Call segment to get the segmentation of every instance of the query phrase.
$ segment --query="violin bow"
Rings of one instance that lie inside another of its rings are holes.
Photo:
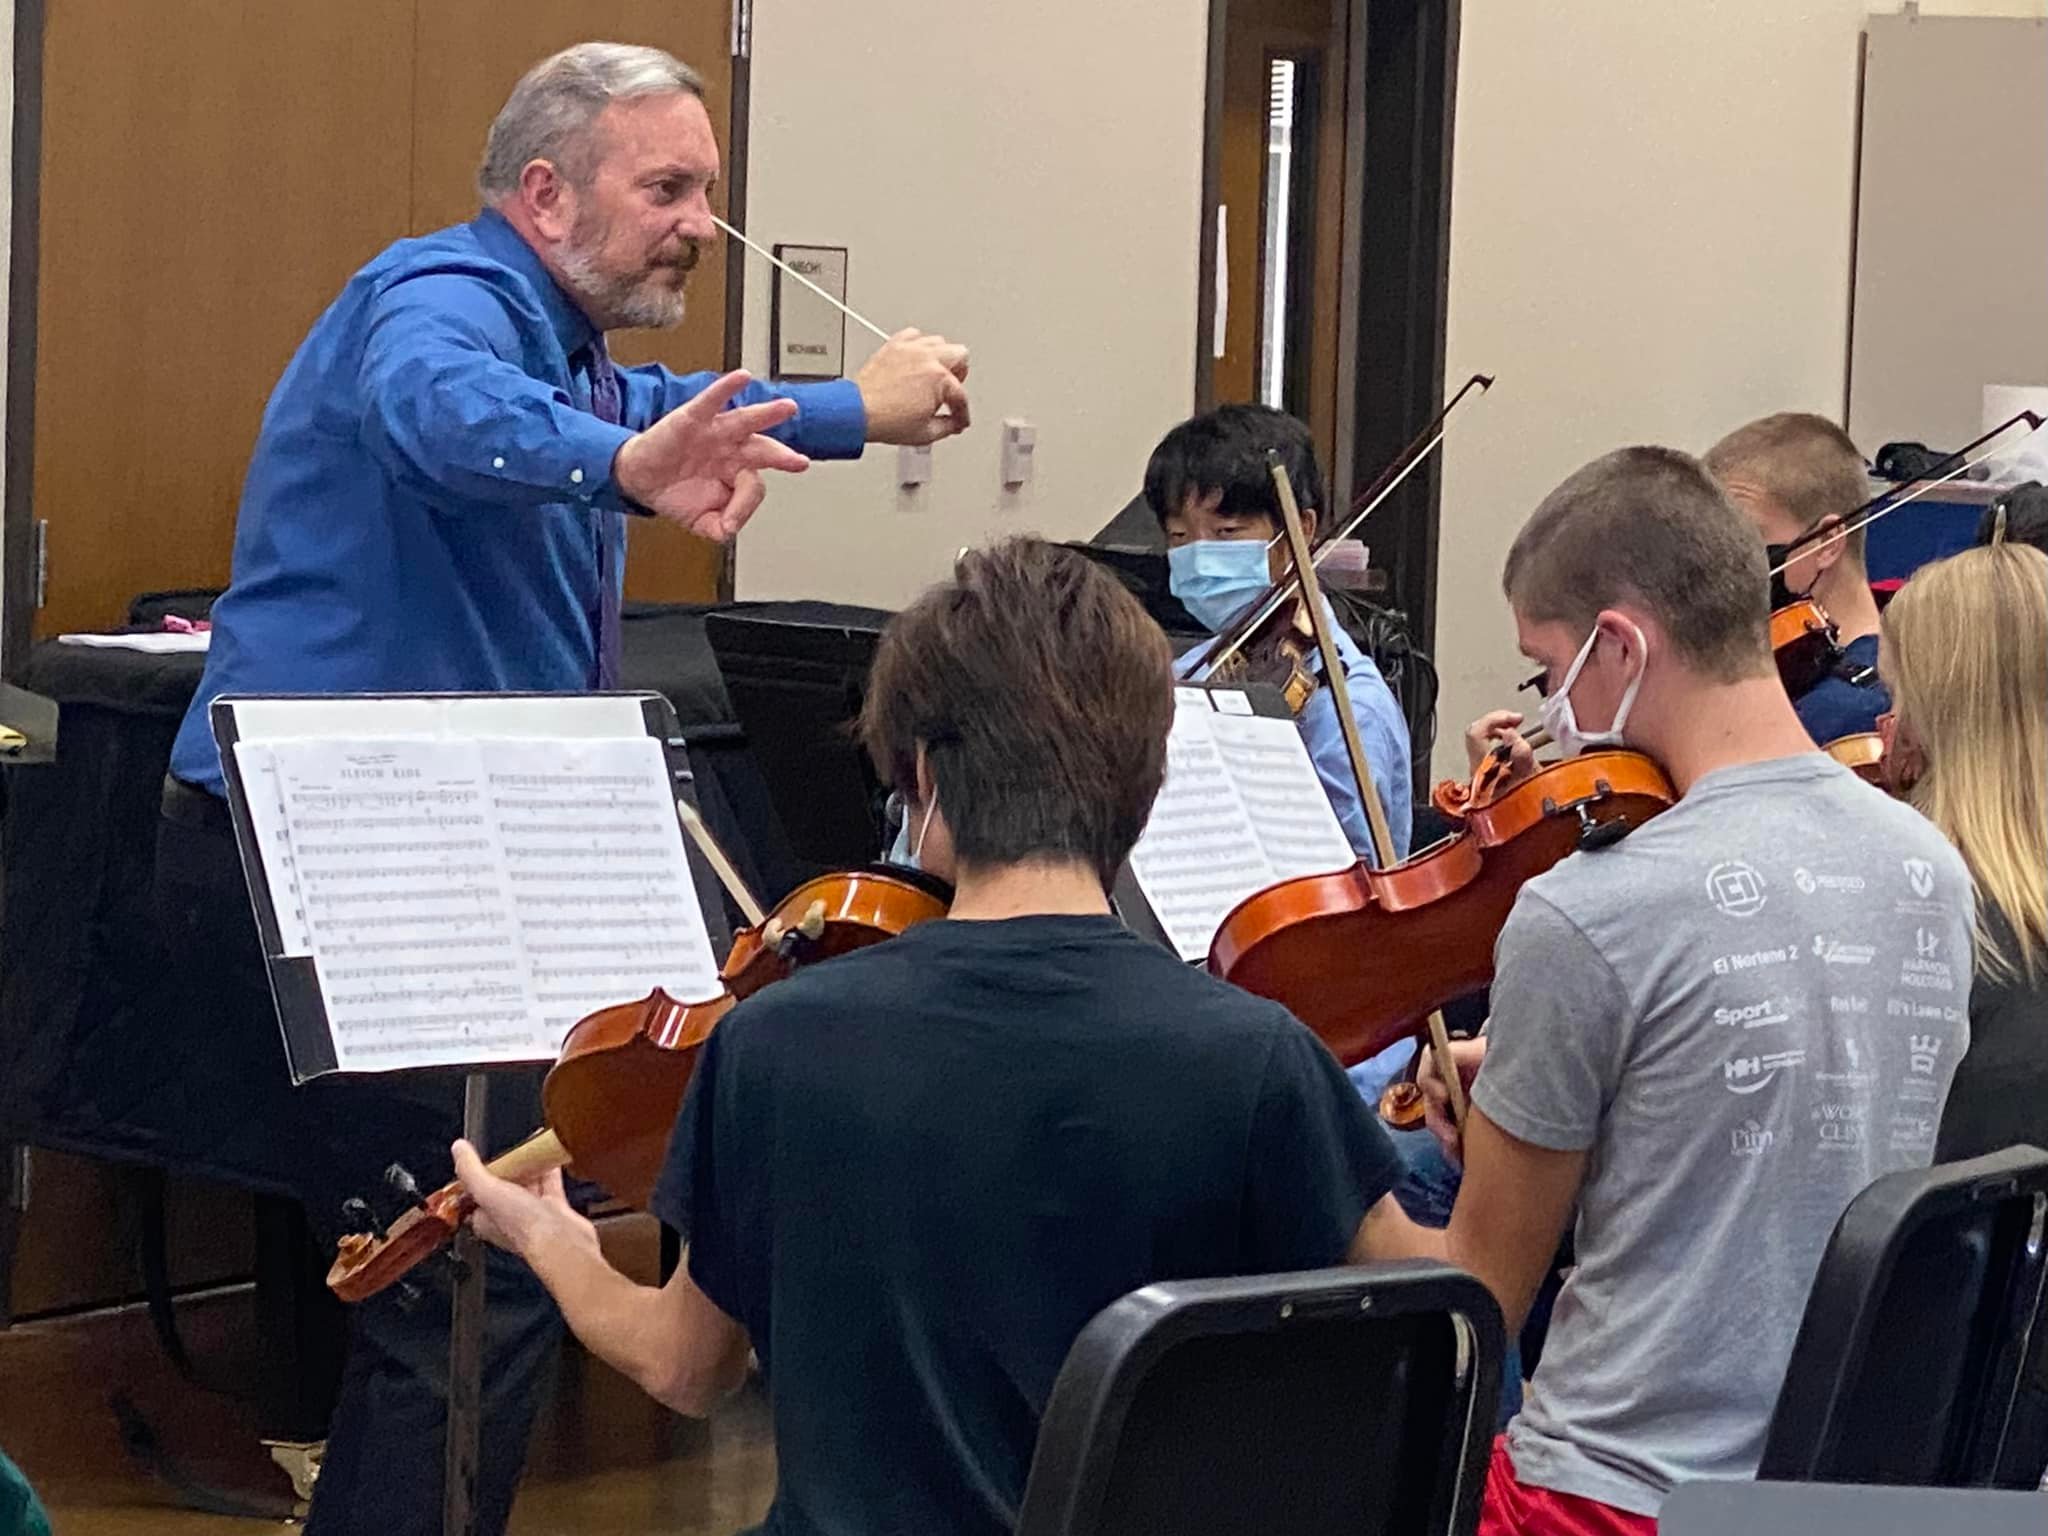
[[[1300,509],[1287,472],[1276,453],[1268,453],[1268,463],[1282,512],[1285,533],[1299,577],[1333,703],[1366,816],[1379,868],[1386,871],[1396,864],[1387,816],[1363,749],[1357,723],[1351,709],[1347,679],[1325,608]],[[1466,1103],[1441,1010],[1431,1012],[1427,1022],[1429,1046],[1445,1082],[1454,1121],[1462,1132],[1466,1117]]]
[[[1484,394],[1493,384],[1494,376],[1476,374],[1470,377],[1408,446],[1355,499],[1345,520],[1315,545],[1309,561],[1299,569],[1315,569],[1339,543],[1348,538],[1414,472],[1445,439],[1450,416],[1474,389]],[[1234,656],[1283,604],[1290,600],[1303,583],[1292,573],[1278,582],[1216,641],[1191,680],[1207,679]]]
[[[1919,476],[1904,495],[1890,489],[1867,501],[1847,517],[1840,526],[1823,532],[1818,526],[1788,543],[1785,558],[1767,574],[1781,575],[1795,559],[1833,546],[1904,506],[1953,481],[1975,467],[2015,452],[2044,425],[2041,415],[2023,410],[1937,462],[1940,466],[1955,461],[1953,467],[1933,478]],[[2029,428],[2025,437],[2004,447],[1989,450],[1973,458],[1967,456],[2023,422]]]
[[[884,342],[891,340],[890,334],[856,311],[771,251],[763,247],[714,213],[711,221],[719,229],[801,284],[833,307]]]
[[[698,810],[680,795],[676,801],[677,816],[684,830],[705,858],[751,926],[758,927],[765,921],[766,913],[704,821]]]

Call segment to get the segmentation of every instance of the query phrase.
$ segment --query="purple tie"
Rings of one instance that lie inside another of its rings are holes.
[[[597,685],[598,690],[619,688],[622,625],[621,600],[624,527],[622,514],[597,512],[598,565],[600,586]],[[591,394],[591,412],[601,420],[615,425],[622,423],[622,399],[619,379],[601,333],[586,350]]]

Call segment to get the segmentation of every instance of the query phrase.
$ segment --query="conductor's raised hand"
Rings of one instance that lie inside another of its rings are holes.
[[[969,369],[968,349],[941,336],[908,329],[896,333],[870,356],[855,377],[867,416],[867,440],[873,444],[925,446],[966,430],[971,417],[965,384]]]
[[[742,406],[731,403],[751,379],[744,370],[723,375],[698,395],[622,445],[613,462],[613,480],[622,494],[653,514],[681,524],[692,533],[718,540],[730,539],[760,504],[764,494],[760,471],[801,472],[810,466],[807,457],[762,433],[792,418],[799,407],[786,398]]]

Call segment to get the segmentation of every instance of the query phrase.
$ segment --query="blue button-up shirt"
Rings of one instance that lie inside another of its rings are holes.
[[[206,673],[172,750],[173,773],[218,793],[223,780],[207,710],[221,693],[579,690],[593,686],[598,654],[600,519],[622,517],[627,506],[610,474],[615,453],[627,439],[701,391],[716,375],[679,376],[656,364],[621,369],[622,425],[591,415],[587,353],[598,332],[504,218],[488,210],[469,223],[394,244],[355,275],[301,344],[268,403],[240,502],[230,587],[215,605]],[[806,386],[749,385],[740,402],[793,396],[801,412],[774,434],[815,459],[859,457],[867,425],[857,386],[839,381]]]

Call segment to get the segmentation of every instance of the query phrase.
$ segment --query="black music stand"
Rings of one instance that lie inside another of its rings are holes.
[[[792,602],[708,613],[704,627],[732,704],[795,857],[813,874],[836,868],[861,868],[874,860],[889,836],[883,809],[888,793],[853,734],[882,627],[891,615],[885,610],[817,602]]]
[[[210,721],[224,768],[225,788],[294,1083],[335,1071],[339,1060],[322,984],[311,950],[290,939],[283,916],[297,895],[272,886],[252,812],[252,788],[235,747],[252,736],[248,711],[292,711],[305,735],[345,735],[344,727],[375,737],[360,712],[364,706],[482,707],[493,722],[478,733],[496,738],[575,736],[565,718],[601,709],[635,726],[621,734],[649,736],[661,744],[670,792],[696,805],[684,738],[673,706],[657,693],[537,694],[419,694],[331,697],[289,696],[258,699],[224,696],[211,705]],[[465,1222],[450,1244],[453,1272],[442,1528],[446,1536],[474,1536],[482,1422],[481,1377],[486,1297],[483,1243]],[[491,1072],[498,1066],[481,1063],[401,1069],[423,1073],[460,1073],[464,1084],[462,1135],[475,1146],[485,1147]],[[714,957],[730,946],[716,876],[698,849],[685,837],[681,844]],[[291,736],[273,717],[256,735]]]

